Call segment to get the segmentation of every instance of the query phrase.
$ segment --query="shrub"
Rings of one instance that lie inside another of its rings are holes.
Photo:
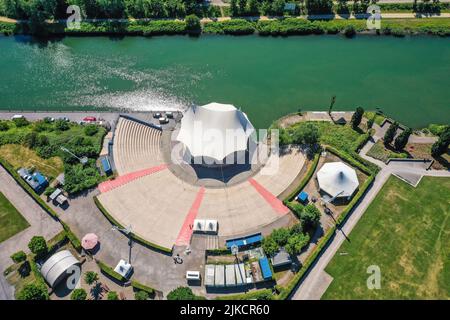
[[[66,131],[70,129],[70,127],[66,120],[61,119],[59,119],[55,121],[55,128],[60,131]]]
[[[309,243],[310,237],[308,234],[298,233],[289,238],[287,243],[285,247],[286,252],[293,256],[299,254],[304,247]]]
[[[156,291],[152,288],[142,284],[134,280],[131,281],[131,286],[136,290],[140,291],[144,291],[148,293],[149,295],[153,295],[155,292]]]
[[[42,236],[34,236],[30,241],[28,245],[28,246],[32,253],[36,255],[37,257],[41,257],[47,254],[48,253],[48,249],[46,241]]]
[[[200,33],[201,31],[201,26],[200,19],[195,15],[189,15],[185,17],[186,30],[193,33]]]
[[[111,292],[108,292],[107,296],[107,300],[119,300],[119,298],[117,292],[113,291],[109,291]]]
[[[189,287],[178,287],[170,292],[167,296],[167,300],[196,300],[197,298]]]
[[[135,300],[148,300],[149,298],[149,294],[145,291],[136,291],[135,294]]]
[[[73,300],[86,300],[87,296],[87,293],[85,289],[79,288],[78,289],[74,289],[71,294],[70,299]]]
[[[21,289],[17,295],[17,299],[20,300],[49,300],[49,296],[48,291],[44,283],[38,282],[33,282],[35,283],[30,283],[26,285]]]
[[[275,241],[271,236],[266,236],[265,238],[264,236],[262,243],[262,247],[266,255],[271,256],[272,256],[278,251],[279,247],[277,243]]]
[[[9,126],[7,122],[5,121],[0,121],[0,131],[5,131],[9,130]]]
[[[97,125],[93,124],[88,124],[90,125],[85,126],[84,131],[85,135],[89,136],[93,136],[97,133],[99,129]]]
[[[27,257],[24,251],[19,251],[11,255],[11,259],[16,263],[19,263],[25,261]]]
[[[344,29],[344,34],[347,38],[351,38],[355,36],[356,35],[356,31],[354,26],[352,25],[347,25]]]
[[[50,186],[46,188],[44,192],[45,197],[46,196],[50,196],[56,189],[57,188],[51,187]]]
[[[285,245],[287,242],[289,238],[290,234],[289,230],[284,228],[280,228],[272,231],[271,236],[276,243],[281,247]]]
[[[97,273],[92,271],[89,271],[85,273],[85,277],[84,278],[85,282],[89,285],[91,285],[99,280],[99,278]]]
[[[17,128],[24,127],[29,125],[29,121],[25,118],[24,117],[22,118],[17,118],[13,119],[13,121],[15,125]]]

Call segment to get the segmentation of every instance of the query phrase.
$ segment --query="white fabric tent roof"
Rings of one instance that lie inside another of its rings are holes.
[[[321,169],[317,173],[317,177],[320,188],[321,189],[328,194],[333,197],[337,195],[340,197],[348,197],[353,195],[354,191],[358,188],[359,184],[357,176],[355,170],[342,162],[331,162],[323,165]]]
[[[43,264],[41,269],[41,273],[51,287],[55,287],[64,277],[69,275],[66,271],[72,266],[80,263],[72,254],[69,250],[64,250],[54,254]]]
[[[185,113],[181,121],[181,126],[178,134],[176,140],[182,142],[189,150],[192,157],[209,157],[220,161],[232,153],[239,151],[247,150],[247,142],[250,135],[254,132],[254,128],[248,119],[246,114],[230,104],[210,103],[203,106],[197,106],[189,108]]]

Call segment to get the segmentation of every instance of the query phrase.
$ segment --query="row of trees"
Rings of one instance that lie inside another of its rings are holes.
[[[432,146],[431,152],[433,157],[438,157],[447,152],[450,142],[450,126],[446,126],[442,133],[440,133],[438,140]]]
[[[203,8],[203,0],[0,0],[3,4],[5,14],[11,18],[35,20],[41,23],[46,19],[66,19],[69,15],[66,11],[68,6],[72,5],[76,5],[80,7],[83,18],[124,18],[128,17],[141,18],[174,18],[183,17],[190,14],[202,12]]]

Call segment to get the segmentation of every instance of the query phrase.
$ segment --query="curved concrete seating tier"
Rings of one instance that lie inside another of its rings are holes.
[[[268,175],[264,175],[262,171],[249,180],[244,181],[238,184],[222,188],[204,188],[187,183],[180,179],[176,175],[166,168],[115,187],[107,189],[98,197],[102,204],[111,215],[123,225],[132,225],[133,230],[136,234],[149,241],[164,247],[170,248],[175,244],[185,244],[192,233],[189,223],[193,219],[192,212],[194,206],[196,218],[203,219],[213,219],[219,221],[219,236],[227,237],[260,231],[262,227],[270,224],[284,216],[289,210],[275,197],[288,188],[303,167],[305,158],[300,151],[294,149],[287,153],[283,153],[279,159],[279,167]],[[134,165],[143,155],[133,151],[145,144],[138,136],[141,132],[145,138],[146,131],[132,123],[121,121],[120,126],[120,143],[116,145],[116,153],[121,155],[120,160],[120,172],[127,172],[137,169]],[[157,148],[148,148],[145,157],[159,156],[159,152],[151,153]],[[147,167],[157,164],[156,159],[150,159],[144,162]],[[146,139],[154,139],[150,130]],[[125,166],[129,164],[134,166],[132,170]],[[156,142],[151,142],[150,146],[155,146]],[[200,192],[202,194],[200,202],[198,196]]]
[[[163,158],[160,151],[161,145],[161,131],[128,119],[123,118],[119,118],[115,133],[113,148],[113,153],[114,161],[118,174],[122,175],[160,165],[163,163]]]

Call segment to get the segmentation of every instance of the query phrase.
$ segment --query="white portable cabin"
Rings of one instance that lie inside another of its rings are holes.
[[[187,271],[186,274],[186,279],[189,280],[200,280],[200,272],[198,271]]]
[[[204,282],[205,286],[214,286],[215,284],[215,265],[206,265],[205,268],[205,278]]]

